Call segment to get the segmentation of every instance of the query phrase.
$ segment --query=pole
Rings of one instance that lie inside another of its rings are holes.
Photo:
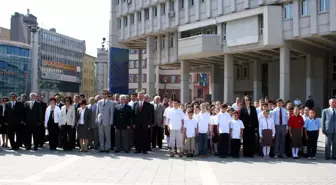
[[[138,55],[138,62],[139,60],[138,65],[138,92],[142,91],[142,59],[143,61],[142,52],[144,50],[140,49],[137,51],[139,52]]]
[[[38,63],[37,54],[35,38],[36,28],[32,28],[32,48],[31,52],[32,54],[31,58],[32,60],[31,65],[32,63],[31,70],[31,79],[32,77],[31,83],[32,81],[31,88],[31,92],[38,92],[38,74]]]

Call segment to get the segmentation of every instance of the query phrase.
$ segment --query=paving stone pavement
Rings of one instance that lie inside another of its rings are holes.
[[[214,157],[210,157],[206,159],[194,158],[171,158],[167,156],[167,151],[163,150],[159,151],[154,149],[154,152],[147,155],[141,154],[126,154],[122,153],[116,154],[112,153],[106,154],[101,154],[94,151],[84,154],[75,151],[71,152],[58,151],[50,152],[47,148],[37,152],[21,150],[16,152],[0,149],[0,185],[101,185],[241,185],[245,184],[250,185],[308,185],[312,184],[329,185],[336,184],[336,161],[324,161],[321,151],[316,161],[309,161],[305,159],[295,160],[291,159],[275,160],[273,159],[266,161],[258,157],[251,159],[233,159],[229,158],[225,159],[221,159]],[[322,150],[324,144],[322,136],[319,143],[319,149]]]

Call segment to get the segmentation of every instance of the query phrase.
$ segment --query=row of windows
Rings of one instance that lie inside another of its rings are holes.
[[[139,75],[137,74],[129,74],[129,83],[138,83],[139,81]],[[142,83],[146,83],[147,81],[147,77],[146,79],[147,75],[146,74],[142,74],[141,79]]]
[[[29,57],[30,55],[30,50],[28,49],[21,48],[19,47],[3,45],[0,45],[0,54],[7,54],[20,56],[25,57]]]
[[[311,5],[313,0],[300,0],[300,5],[299,3],[300,8],[300,12],[301,16],[303,16],[310,15],[311,11]],[[330,8],[330,0],[317,0],[318,2],[318,12],[328,12]],[[293,18],[293,4],[291,3],[286,3],[288,4],[284,4],[284,17],[285,19],[289,19]]]
[[[174,46],[174,38],[175,40],[174,36],[175,38],[174,34],[169,34],[169,39],[168,41],[166,37],[164,34],[161,38],[161,41],[160,46],[158,46],[158,41],[159,37],[155,37],[154,40],[155,40],[155,44],[154,49],[157,50],[159,48],[162,50],[166,48],[166,42],[169,42],[167,43],[169,48],[173,48]]]
[[[76,58],[81,60],[84,56],[84,53],[80,52],[77,52],[70,50],[58,47],[52,46],[53,45],[43,44],[44,43],[40,44],[40,49],[47,52],[52,53],[56,53],[63,56],[67,56]]]
[[[138,54],[139,52],[139,50],[137,49],[130,49],[129,52],[129,54]],[[146,49],[143,49],[142,52],[144,54],[146,54]]]
[[[129,69],[138,69],[139,67],[139,61],[137,60],[130,60],[129,63]],[[146,69],[147,68],[146,61],[147,60],[143,60],[142,63],[142,69]]]
[[[71,47],[76,48],[85,49],[85,45],[84,41],[81,41],[73,39],[70,38],[62,35],[55,35],[55,34],[44,31],[42,31],[41,34],[42,42],[49,41],[53,42],[54,43],[58,43]]]
[[[236,80],[248,80],[250,79],[249,74],[249,65],[243,65],[241,66],[236,66]]]
[[[166,83],[180,83],[181,81],[181,79],[180,75],[159,75],[159,83],[165,84]]]

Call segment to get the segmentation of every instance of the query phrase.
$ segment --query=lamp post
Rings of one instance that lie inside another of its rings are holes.
[[[108,53],[107,60],[107,66],[106,64],[107,69],[106,73],[108,74],[106,74],[107,78],[107,87],[103,87],[105,88],[109,88],[110,81],[109,77],[110,73],[110,49],[106,49],[105,46],[105,44],[109,46],[110,47],[111,47],[110,42],[105,39],[107,38],[103,37],[102,40],[102,51],[104,51]]]

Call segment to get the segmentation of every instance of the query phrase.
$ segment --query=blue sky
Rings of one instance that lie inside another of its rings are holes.
[[[58,33],[64,34],[82,40],[86,40],[86,45],[87,53],[96,57],[97,48],[101,46],[102,38],[104,37],[108,38],[109,25],[110,0],[1,0],[0,13],[0,27],[10,28],[10,17],[16,12],[26,14],[28,8],[30,9],[30,13],[34,15],[38,18],[39,26],[48,29],[55,28]]]

